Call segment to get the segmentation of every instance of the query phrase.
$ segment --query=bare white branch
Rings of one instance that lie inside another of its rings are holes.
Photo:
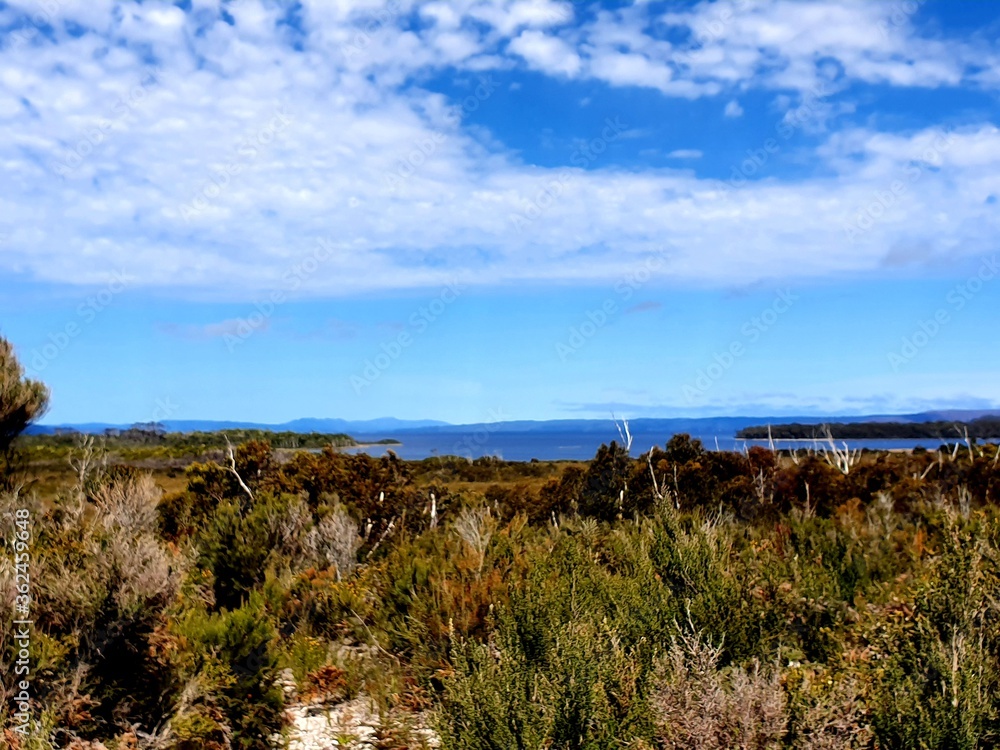
[[[851,451],[847,443],[842,441],[842,448],[837,446],[832,435],[832,432],[829,426],[825,426],[826,440],[827,445],[821,446],[821,453],[825,461],[831,466],[836,468],[845,475],[849,474],[851,469],[857,464],[861,454],[861,449]]]
[[[625,447],[627,452],[630,452],[633,440],[628,421],[627,419],[623,418],[620,424],[612,413],[612,418],[618,431],[622,443]]]
[[[254,494],[244,481],[237,470],[235,461],[234,450],[228,438],[228,436],[224,435],[227,446],[228,458],[230,463],[229,470],[236,478],[240,486],[250,499],[252,502],[254,499]]]

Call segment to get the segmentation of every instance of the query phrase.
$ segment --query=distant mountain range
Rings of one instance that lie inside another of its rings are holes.
[[[168,432],[216,431],[230,429],[258,429],[276,431],[331,433],[343,433],[367,439],[403,436],[407,433],[461,434],[483,429],[491,433],[607,433],[614,430],[610,418],[532,421],[527,420],[456,425],[436,420],[407,420],[386,417],[370,420],[349,420],[329,418],[303,418],[280,424],[239,421],[187,420],[166,420],[161,423]],[[685,432],[695,435],[714,434],[733,434],[742,429],[757,425],[798,423],[807,424],[874,422],[903,422],[966,421],[985,416],[1000,415],[998,410],[942,410],[903,415],[765,417],[641,418],[629,420],[632,433],[658,433],[667,435]],[[57,431],[72,430],[88,433],[100,433],[109,428],[126,429],[130,424],[94,423],[52,425],[44,424],[29,426],[27,434],[51,434]]]
[[[401,420],[389,417],[356,421],[331,418],[302,418],[279,424],[270,424],[246,421],[210,420],[166,420],[159,422],[168,432],[211,432],[230,429],[258,429],[278,432],[283,431],[307,433],[314,432],[327,434],[348,433],[373,434],[401,430],[445,426],[449,423],[435,420]],[[74,430],[85,433],[101,433],[107,429],[127,429],[132,424],[100,423],[53,424],[37,424],[29,426],[26,432],[30,434],[49,434],[63,430]]]

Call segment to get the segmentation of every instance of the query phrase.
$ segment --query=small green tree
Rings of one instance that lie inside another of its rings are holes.
[[[628,489],[628,480],[631,473],[632,461],[625,446],[612,441],[610,445],[601,445],[584,475],[579,502],[579,510],[582,515],[594,517],[606,521],[611,521],[624,512],[625,499]]]
[[[4,482],[8,477],[12,447],[15,440],[29,424],[43,414],[48,405],[49,391],[43,383],[26,378],[22,367],[14,353],[12,343],[0,336],[0,483]]]

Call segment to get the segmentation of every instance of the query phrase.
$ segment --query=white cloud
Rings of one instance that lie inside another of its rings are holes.
[[[547,28],[565,24],[574,18],[573,4],[569,2],[553,2],[549,0],[481,0],[470,4],[465,11],[469,17],[489,23],[505,36],[511,36],[518,30],[524,28]]]
[[[599,160],[562,169],[527,166],[485,134],[466,129],[466,110],[412,82],[449,65],[486,70],[472,77],[466,107],[491,106],[490,67],[519,64],[506,50],[551,75],[599,78],[612,84],[653,87],[671,95],[698,96],[756,76],[768,86],[809,84],[822,74],[817,51],[836,58],[853,75],[904,84],[915,69],[944,84],[954,76],[944,48],[927,41],[923,62],[904,55],[908,26],[849,37],[849,25],[879,18],[868,5],[849,4],[819,13],[819,4],[758,3],[727,21],[720,33],[686,56],[647,34],[642,6],[600,16],[588,27],[568,28],[568,5],[472,1],[422,6],[427,23],[417,30],[403,26],[414,5],[304,2],[304,26],[293,41],[272,6],[245,1],[229,26],[211,6],[179,28],[174,8],[127,2],[111,5],[66,1],[58,12],[93,31],[69,35],[56,19],[56,44],[40,37],[6,53],[0,72],[5,91],[0,103],[0,154],[8,187],[0,196],[0,214],[18,219],[0,251],[0,271],[63,284],[101,283],[109,270],[125,267],[138,286],[194,289],[203,294],[246,297],[295,284],[296,294],[345,295],[369,289],[432,285],[457,276],[483,285],[545,279],[605,281],[644,254],[669,245],[672,279],[716,283],[746,282],[794,271],[803,275],[879,271],[891,248],[932,238],[930,258],[972,256],[991,248],[1000,220],[984,201],[1000,192],[1000,137],[991,125],[962,130],[934,162],[920,161],[942,134],[938,128],[900,136],[861,130],[829,136],[817,157],[828,169],[822,177],[759,181],[739,188],[686,171],[617,169]],[[915,165],[929,164],[873,225],[849,242],[845,227]],[[697,159],[693,149],[677,149],[672,159]],[[153,74],[146,73],[146,54],[158,60]],[[581,135],[585,141],[601,138],[601,128]],[[697,5],[684,23],[711,9]],[[303,259],[322,258],[302,274]]]
[[[834,3],[823,0],[769,0],[758,2],[702,2],[683,12],[670,11],[660,18],[669,27],[692,29],[697,42],[693,50],[680,58],[689,75],[733,81],[757,80],[758,84],[809,91],[838,72],[848,79],[902,86],[934,87],[953,84],[974,76],[980,68],[977,57],[995,61],[995,53],[955,39],[945,42],[918,35],[908,16],[900,17],[899,3],[869,3],[862,0]]]
[[[615,85],[644,86],[668,91],[673,75],[671,70],[667,65],[659,64],[642,54],[624,53],[607,50],[593,56],[591,60],[591,71],[594,76]]]
[[[510,51],[524,58],[528,63],[532,67],[550,74],[563,75],[573,77],[580,71],[581,65],[580,57],[574,52],[570,46],[557,37],[550,36],[538,31],[524,31],[509,44]]]
[[[689,160],[702,158],[703,152],[697,149],[676,149],[667,154],[668,158]]]
[[[729,118],[739,118],[744,114],[744,110],[737,100],[731,100],[726,105],[724,111],[724,115]]]
[[[806,93],[840,80],[917,87],[955,86],[965,81],[995,86],[997,77],[983,71],[993,70],[999,61],[993,49],[961,40],[944,41],[920,35],[897,4],[820,0],[771,0],[702,2],[681,11],[671,9],[657,16],[645,2],[612,11],[604,9],[579,27],[559,25],[544,36],[526,37],[544,44],[534,58],[524,55],[533,68],[597,79],[611,85],[652,88],[671,96],[691,98],[714,95],[737,86],[791,90]],[[665,41],[663,30],[690,34],[690,41],[673,43]],[[579,58],[571,63],[562,62],[575,53]],[[567,47],[556,47],[556,35]],[[494,21],[503,34],[504,25]]]

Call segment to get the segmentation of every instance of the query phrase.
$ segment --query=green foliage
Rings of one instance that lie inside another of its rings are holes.
[[[764,440],[771,438],[776,440],[797,439],[825,439],[828,433],[837,440],[882,439],[918,439],[925,438],[941,441],[960,438],[967,432],[971,438],[988,439],[1000,438],[1000,418],[993,416],[984,416],[964,423],[953,421],[901,422],[871,422],[815,424],[790,423],[781,425],[755,426],[742,429],[737,433],[737,438]]]
[[[373,615],[391,651],[427,668],[439,666],[446,661],[451,633],[485,637],[490,608],[505,599],[508,580],[522,563],[515,556],[514,550],[524,550],[525,539],[518,538],[516,523],[497,534],[484,560],[485,568],[481,568],[478,560],[455,533],[425,533],[416,538],[400,540],[378,568],[373,569],[369,581],[379,601],[379,608]]]
[[[1000,571],[997,566],[997,522],[980,517],[964,518],[952,510],[945,513],[939,538],[940,550],[912,584],[912,598],[888,609],[888,615],[871,623],[870,641],[881,664],[876,675],[873,724],[886,747],[951,748],[969,749],[995,746],[1000,739],[1000,602]]]
[[[624,498],[628,488],[628,481],[632,466],[632,462],[626,449],[613,441],[608,445],[602,445],[583,476],[579,499],[579,510],[582,514],[609,521],[621,516],[625,512]]]
[[[372,698],[383,720],[376,741],[387,748],[419,745],[412,728],[429,709],[445,748],[751,747],[820,748],[985,748],[1000,744],[1000,519],[993,504],[1000,482],[993,446],[952,454],[867,454],[844,472],[819,455],[777,455],[757,447],[744,453],[709,452],[685,435],[637,460],[612,443],[587,466],[448,460],[415,463],[326,450],[283,457],[268,442],[250,441],[187,468],[187,487],[164,498],[150,478],[132,466],[104,466],[89,447],[72,490],[43,500],[0,494],[0,521],[9,524],[15,504],[30,505],[34,521],[35,682],[53,748],[100,740],[110,747],[132,747],[130,737],[159,732],[161,746],[174,749],[280,746],[285,718],[278,669],[288,669],[300,702]],[[5,662],[11,658],[9,626],[0,623]],[[0,566],[0,583],[10,588],[10,571]],[[10,535],[5,527],[0,549],[7,558]]]
[[[48,390],[43,383],[25,378],[23,368],[14,354],[13,347],[7,339],[0,337],[0,461],[0,481],[6,482],[9,469],[10,450],[14,441],[32,421],[41,416],[47,407],[49,394]]]
[[[185,667],[190,678],[203,684],[200,706],[185,713],[185,742],[192,742],[197,738],[212,741],[220,732],[230,738],[233,747],[248,750],[272,747],[272,736],[284,728],[283,695],[276,683],[278,658],[274,646],[276,635],[265,608],[263,597],[254,592],[241,608],[211,613],[194,609],[177,623],[177,634],[188,643],[190,657]]]
[[[345,434],[281,432],[256,429],[235,429],[211,432],[196,431],[187,433],[165,432],[161,426],[136,425],[126,430],[108,429],[100,436],[108,450],[117,454],[126,460],[185,458],[197,458],[220,455],[226,451],[228,440],[235,446],[253,442],[267,443],[275,449],[292,450],[318,450],[330,446],[341,448],[356,446],[356,440]],[[43,434],[24,436],[25,447],[38,459],[52,460],[68,456],[76,449],[82,434],[72,431],[61,431],[55,434]]]
[[[472,459],[461,456],[438,456],[436,457],[412,462],[411,466],[414,479],[423,482],[433,481],[438,483],[459,482],[472,482],[481,483],[490,482],[511,483],[529,479],[549,476],[559,468],[558,463],[533,461],[522,463],[504,461],[494,456],[483,456]]]
[[[456,640],[452,656],[457,676],[448,683],[439,722],[445,746],[459,748],[603,748],[650,735],[646,689],[655,646],[649,638],[622,632],[629,606],[642,604],[641,592],[633,580],[610,579],[585,561],[576,542],[558,544],[547,564],[532,569],[496,617],[490,638],[485,643]],[[570,578],[558,574],[568,568],[575,572]]]
[[[221,607],[234,608],[240,606],[247,596],[264,581],[269,564],[280,566],[284,561],[281,557],[284,521],[289,517],[291,498],[285,495],[258,494],[251,502],[244,496],[234,500],[226,500],[217,506],[197,534],[195,542],[200,552],[198,565],[212,573],[216,605]]]

